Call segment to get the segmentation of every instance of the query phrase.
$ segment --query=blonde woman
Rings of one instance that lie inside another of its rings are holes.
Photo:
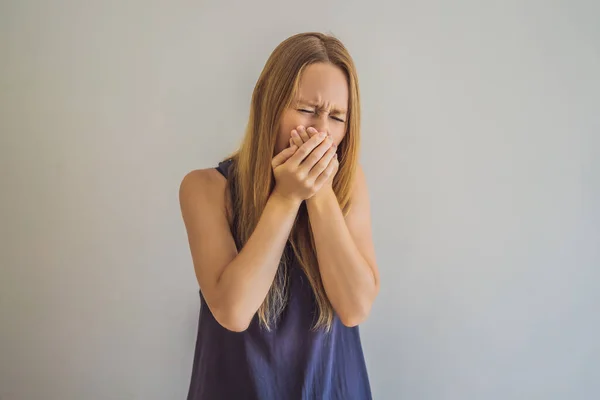
[[[379,277],[371,234],[369,202],[364,174],[358,165],[360,112],[358,80],[353,61],[343,44],[336,38],[318,33],[296,34],[282,42],[269,57],[254,89],[245,137],[239,149],[215,168],[192,171],[183,179],[180,189],[180,203],[200,293],[201,309],[192,375],[188,399],[264,399],[283,400],[306,399],[371,399],[371,393],[358,327],[368,314],[379,289]]]

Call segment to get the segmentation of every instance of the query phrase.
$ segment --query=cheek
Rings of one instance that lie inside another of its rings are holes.
[[[341,143],[344,138],[346,134],[346,128],[344,127],[339,127],[341,128],[337,128],[331,129],[331,132],[330,132],[335,143],[338,145]]]
[[[277,153],[288,147],[291,136],[291,131],[301,124],[295,117],[293,112],[286,112],[283,117],[279,125],[278,137],[277,138],[276,153]]]
[[[287,147],[288,148],[290,135],[289,136],[289,132],[286,136],[281,128],[280,130],[277,139],[274,153],[277,154]]]
[[[301,125],[308,127],[311,123],[310,118],[305,117],[301,114],[294,111],[290,111],[285,114],[280,124],[279,129],[279,136],[278,141],[288,141],[291,137],[291,131]]]
[[[289,136],[291,133],[291,131],[301,125],[306,127],[311,126],[312,122],[310,117],[304,114],[299,113],[295,111],[291,111],[283,120],[282,122],[280,131],[284,132]]]

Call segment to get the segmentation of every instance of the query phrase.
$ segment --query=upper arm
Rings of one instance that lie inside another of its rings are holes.
[[[366,180],[362,167],[358,164],[355,179],[352,191],[351,206],[346,217],[346,223],[353,239],[359,251],[371,268],[373,273],[377,290],[379,287],[379,273],[376,260],[375,251],[372,235],[370,202]]]
[[[181,183],[179,191],[179,198],[182,216],[185,226],[195,272],[200,289],[209,307],[215,313],[214,307],[218,304],[218,297],[217,284],[221,275],[225,268],[237,255],[237,249],[230,229],[226,211],[226,180],[214,169],[192,171],[186,175]]]

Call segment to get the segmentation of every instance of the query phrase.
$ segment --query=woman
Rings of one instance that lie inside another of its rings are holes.
[[[239,150],[216,168],[192,171],[181,182],[180,203],[199,287],[202,308],[188,399],[267,399],[282,400],[305,399],[371,399],[371,393],[357,325],[366,319],[379,289],[379,278],[371,235],[369,203],[363,171],[357,166],[359,142],[359,90],[354,64],[345,47],[335,38],[317,33],[293,35],[280,44],[270,56],[255,86],[245,138]]]

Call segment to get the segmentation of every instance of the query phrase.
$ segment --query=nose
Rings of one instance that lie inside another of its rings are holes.
[[[325,113],[324,113],[315,118],[314,124],[314,128],[319,132],[325,132],[329,135],[329,116]]]

